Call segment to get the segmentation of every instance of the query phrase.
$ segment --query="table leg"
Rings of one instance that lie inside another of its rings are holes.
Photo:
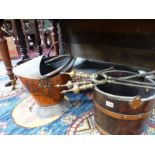
[[[5,40],[3,32],[0,27],[0,50],[4,63],[5,67],[7,71],[7,75],[9,76],[10,82],[5,85],[6,86],[8,86],[13,85],[13,89],[15,89],[16,79],[14,73],[12,72],[12,68],[13,68],[11,63],[11,59],[10,57],[8,48],[6,38]]]
[[[52,44],[53,44],[58,41],[58,31],[57,24],[57,20],[50,20],[52,24],[53,28],[51,33],[52,39]],[[57,44],[54,46],[54,50],[57,56],[58,54],[59,56],[59,44]]]
[[[19,46],[20,46],[19,50],[23,55],[22,56],[22,60],[17,63],[17,65],[18,65],[25,62],[26,61],[30,60],[30,58],[27,53],[28,52],[26,38],[23,31],[22,24],[21,20],[17,19],[15,19],[14,22],[15,27],[18,38]]]
[[[41,42],[40,34],[39,30],[37,20],[34,20],[34,26],[35,34],[36,42],[38,49],[39,55],[42,55],[43,49],[42,51]]]

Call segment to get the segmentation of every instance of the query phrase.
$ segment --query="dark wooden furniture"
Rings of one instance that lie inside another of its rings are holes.
[[[43,51],[43,49],[49,48],[51,45],[52,44],[56,43],[59,39],[58,20],[51,20],[53,19],[45,20],[41,20],[31,19],[27,20],[25,19],[23,20],[17,19],[13,20],[3,20],[6,22],[4,23],[6,29],[11,35],[15,37],[15,42],[17,46],[17,50],[23,55],[22,58],[21,63],[26,61],[29,60],[28,51],[32,49],[34,50],[34,49],[38,51],[39,55],[42,55]],[[58,55],[59,53],[59,44],[55,44],[54,47],[55,54]],[[49,24],[47,29],[47,26],[46,21],[50,21],[47,23]]]
[[[81,57],[85,58],[103,60],[109,62],[121,63],[126,65],[133,66],[144,67],[154,69],[155,65],[155,20],[59,20],[61,30],[62,40],[67,42],[74,57]]]
[[[17,49],[22,53],[22,59],[16,64],[19,65],[31,59],[30,58],[27,53],[29,49],[29,48],[27,36],[32,34],[34,37],[34,42],[37,47],[39,55],[42,55],[43,50],[42,49],[41,44],[40,31],[37,20],[27,20],[27,21],[29,25],[25,24],[26,21],[18,19],[13,19],[15,20],[6,20],[5,23],[3,19],[1,22],[1,25],[4,24],[6,29],[9,33],[9,34],[14,36],[16,40]],[[4,38],[4,35],[2,30],[0,28],[0,35],[1,39],[0,48],[4,63],[6,67],[7,73],[11,81],[6,84],[6,86],[9,86],[13,84],[14,87],[15,83],[15,79],[14,75],[12,71],[12,66],[10,57],[6,41]],[[58,32],[57,25],[57,20],[51,20],[52,24],[53,24],[51,36],[52,36],[51,42],[55,44],[58,40],[58,35],[57,30]],[[54,49],[57,56],[59,53],[59,47],[57,43],[55,46],[54,44]]]
[[[29,20],[23,20],[23,24],[25,28],[24,31],[25,34],[28,41],[28,45],[30,50],[32,46],[33,49],[36,48],[38,53],[40,54],[38,55],[42,55],[43,49],[42,51],[41,42],[40,33],[37,20],[31,19]],[[30,44],[32,43],[33,45],[31,46]],[[28,39],[29,37],[30,39],[30,40]]]

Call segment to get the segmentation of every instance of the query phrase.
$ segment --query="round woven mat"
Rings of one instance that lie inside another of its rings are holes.
[[[53,116],[50,118],[40,118],[33,114],[30,109],[31,109],[31,108],[35,102],[33,98],[30,95],[29,97],[25,99],[19,104],[15,107],[12,113],[12,116],[16,124],[22,127],[29,128],[41,127],[40,126],[46,125],[56,120],[62,116],[62,113],[61,115],[57,115]]]

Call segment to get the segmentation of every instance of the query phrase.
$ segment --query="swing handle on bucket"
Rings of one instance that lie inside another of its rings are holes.
[[[72,55],[71,54],[67,44],[65,42],[61,41],[58,41],[54,43],[50,48],[48,52],[48,56],[49,58],[52,48],[57,44],[63,44],[65,47],[67,51],[66,54]]]

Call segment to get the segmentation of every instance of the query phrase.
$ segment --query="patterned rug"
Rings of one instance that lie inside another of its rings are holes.
[[[34,116],[30,115],[29,116],[26,121],[31,122],[31,126],[33,122],[34,127],[35,126],[37,122],[38,127],[30,128],[19,125],[17,121],[16,123],[13,117],[11,117],[15,114],[13,112],[16,106],[18,106],[24,102],[25,102],[25,106],[27,103],[31,104],[30,99],[29,100],[30,96],[29,94],[26,90],[21,93],[17,95],[15,95],[9,98],[4,99],[0,99],[0,134],[14,135],[19,134],[30,135],[39,134],[43,134],[62,135],[67,134],[67,132],[71,125],[76,119],[80,117],[85,113],[92,111],[93,106],[92,105],[92,104],[88,98],[85,94],[76,95],[70,94],[69,96],[71,104],[71,106],[68,111],[65,112],[62,116],[57,119],[57,117],[54,121],[53,118],[41,120],[35,119],[34,121]],[[24,117],[22,111],[20,117]]]
[[[24,111],[19,111],[20,107],[26,107],[30,106],[33,102],[31,97],[29,93],[25,90],[19,82],[20,87],[18,87],[17,91],[11,92],[5,90],[9,88],[0,87],[0,134],[3,135],[84,135],[99,135],[99,133],[96,129],[94,119],[92,96],[91,92],[83,93],[77,95],[73,94],[66,95],[68,98],[71,104],[70,108],[61,116],[53,116],[52,118],[44,119],[37,118],[31,114],[26,116]],[[142,134],[146,134],[155,135],[155,108],[152,113],[151,118],[146,121]],[[8,77],[1,73],[0,78],[0,83],[1,85],[7,81]],[[13,119],[19,117],[23,117],[22,122],[17,119]]]

